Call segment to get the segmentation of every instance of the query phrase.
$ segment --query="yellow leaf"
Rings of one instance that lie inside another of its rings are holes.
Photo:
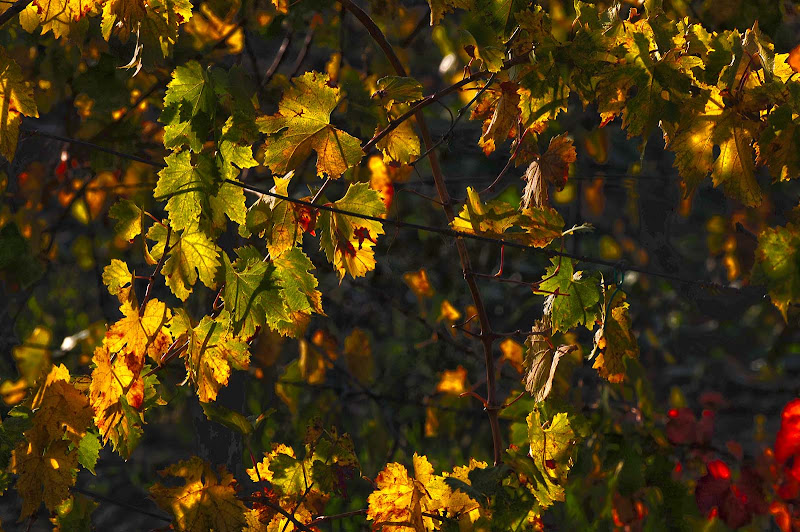
[[[33,427],[26,432],[27,439],[35,444],[41,449],[45,448],[48,442],[66,439],[77,445],[85,434],[92,417],[92,413],[86,396],[77,390],[70,382],[69,370],[63,365],[53,367],[45,382],[35,395],[31,407],[36,411],[33,421]]]
[[[42,28],[42,34],[46,33],[51,30],[56,38],[69,35],[71,27],[76,22],[89,13],[96,7],[102,4],[102,1],[96,0],[34,0],[33,4],[38,8],[38,13]]]
[[[0,153],[10,162],[14,157],[16,150],[20,124],[23,116],[35,117],[39,116],[32,89],[28,83],[24,82],[22,72],[18,64],[8,56],[4,48],[0,47],[0,105],[2,109],[2,120],[0,120]]]
[[[17,365],[20,376],[26,380],[32,386],[38,383],[41,378],[48,372],[51,366],[51,351],[50,346],[53,341],[53,335],[49,328],[38,326],[25,338],[23,345],[13,348],[12,353]]]
[[[111,364],[109,352],[106,346],[96,347],[92,361],[96,366],[92,373],[92,379],[89,392],[89,398],[94,414],[94,421],[105,444],[110,438],[116,447],[120,437],[129,433],[129,427],[125,426],[119,427],[120,423],[124,425],[128,423],[125,418],[120,398],[124,396],[127,404],[137,409],[141,406],[144,396],[144,383],[140,374],[135,374],[125,365],[124,357],[117,357]]]
[[[500,347],[502,355],[501,360],[508,361],[517,372],[522,373],[523,355],[523,346],[517,342],[510,338],[506,338],[500,343]]]
[[[249,368],[249,353],[247,343],[232,334],[218,321],[213,320],[206,316],[192,332],[188,349],[184,358],[189,379],[196,385],[198,397],[201,402],[207,402],[215,400],[220,389],[227,385],[231,372],[231,367],[242,370]]]
[[[274,473],[269,468],[271,461],[280,454],[285,454],[292,457],[295,457],[295,452],[291,447],[283,444],[273,444],[273,448],[270,453],[266,453],[262,461],[256,464],[256,467],[247,469],[246,471],[253,482],[272,481]]]
[[[69,497],[69,488],[73,486],[75,482],[78,463],[77,450],[69,451],[69,441],[54,441],[45,451],[32,443],[23,441],[17,447],[14,452],[11,467],[12,471],[18,475],[16,489],[22,500],[22,508],[20,516],[20,522],[37,511],[43,501],[49,511],[54,511],[63,501]]]
[[[403,275],[403,279],[417,297],[421,299],[424,298],[429,298],[434,295],[434,291],[430,283],[426,270],[423,268],[414,272],[408,272]]]
[[[355,376],[357,380],[363,384],[371,382],[373,377],[374,365],[372,350],[369,338],[365,332],[359,328],[355,328],[345,339],[344,344],[344,355],[347,366],[351,373]]]
[[[500,84],[501,91],[499,96],[494,103],[494,111],[492,117],[485,122],[483,134],[478,144],[487,156],[494,152],[497,145],[502,145],[509,136],[509,134],[516,125],[519,119],[520,111],[519,107],[520,97],[517,91],[519,87],[516,83],[508,81]]]
[[[247,509],[241,501],[236,498],[235,481],[232,475],[221,466],[215,472],[210,464],[197,457],[193,457],[188,460],[177,463],[159,472],[162,477],[176,477],[183,480],[182,484],[175,486],[167,486],[157,483],[150,490],[151,495],[158,505],[171,513],[174,517],[173,527],[182,532],[206,532],[212,530],[216,532],[232,532],[241,530],[245,523],[245,513]]]
[[[159,355],[164,353],[171,341],[168,330],[164,327],[171,318],[171,313],[164,303],[156,299],[151,299],[147,304],[141,317],[135,300],[124,302],[119,308],[125,316],[110,327],[105,339],[106,345],[110,353],[124,355],[126,366],[134,373],[140,372],[145,360],[145,355],[149,354],[155,361],[159,363]]]
[[[437,392],[457,395],[467,391],[467,386],[466,382],[467,376],[467,372],[465,368],[459,365],[456,370],[445,370],[442,375],[436,389]]]

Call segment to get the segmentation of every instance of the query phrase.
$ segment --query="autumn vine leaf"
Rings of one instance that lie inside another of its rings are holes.
[[[10,57],[5,49],[0,47],[0,106],[2,110],[2,120],[0,120],[0,152],[9,162],[13,159],[16,152],[17,143],[22,116],[39,117],[32,87],[24,81],[22,71],[17,63]]]
[[[631,319],[629,315],[629,305],[625,301],[625,294],[617,289],[616,285],[611,285],[605,289],[604,302],[600,315],[601,325],[595,334],[594,345],[590,358],[594,358],[593,368],[598,370],[599,375],[614,383],[622,382],[625,375],[625,358],[638,358],[639,350],[637,341],[631,329]]]
[[[317,223],[320,236],[320,247],[324,252],[329,262],[333,264],[341,281],[347,273],[354,278],[359,277],[374,269],[376,264],[373,247],[378,236],[384,233],[383,226],[380,222],[327,211],[322,211],[319,216]],[[369,184],[361,183],[351,184],[344,197],[332,203],[333,208],[360,215],[378,217],[385,213],[385,207],[377,192],[369,188]]]
[[[265,238],[270,255],[275,258],[302,241],[302,235],[304,231],[308,231],[309,226],[304,227],[302,223],[301,211],[298,205],[285,200],[269,196],[263,196],[253,203],[247,212],[246,219],[247,229],[251,232]],[[275,185],[269,190],[273,193],[288,196],[288,187],[294,172],[289,172],[285,177],[274,177]]]
[[[566,183],[568,175],[569,164],[575,162],[577,155],[572,141],[565,133],[552,138],[547,150],[531,163],[525,173],[526,184],[521,202],[521,208],[544,207],[549,207],[549,186],[554,184],[560,191]]]
[[[494,103],[494,111],[490,119],[485,122],[483,134],[478,144],[487,156],[493,153],[496,147],[503,144],[518,122],[520,113],[519,106],[520,98],[517,92],[518,84],[508,81],[500,84],[500,94]]]
[[[171,312],[164,303],[156,299],[151,299],[145,306],[141,315],[135,300],[123,302],[120,309],[124,316],[109,328],[105,341],[110,353],[124,357],[126,365],[131,371],[138,374],[144,365],[146,355],[150,355],[158,363],[158,357],[165,352],[171,341],[169,330],[165,327],[171,318]]]
[[[549,316],[545,316],[542,320],[537,321],[526,341],[527,350],[524,360],[525,377],[524,382],[525,388],[534,398],[537,403],[544,401],[550,394],[558,365],[560,359],[578,347],[571,345],[562,345],[555,349],[550,340],[552,333]]]
[[[16,488],[23,501],[20,522],[34,513],[43,502],[48,509],[54,511],[59,504],[69,496],[69,488],[74,485],[78,466],[78,447],[93,417],[88,399],[70,383],[70,373],[64,365],[54,366],[32,400],[31,409],[35,411],[31,426],[25,433],[26,440],[21,441],[14,451],[11,465],[12,471],[18,475]]]
[[[245,524],[246,507],[236,496],[237,485],[233,475],[220,466],[215,471],[211,465],[195,456],[189,459],[170,466],[159,472],[162,477],[180,479],[181,484],[174,486],[168,486],[158,483],[150,488],[150,494],[159,506],[170,512],[175,518],[174,522],[176,529],[182,532],[196,532],[212,530],[223,532],[240,531]]]
[[[246,343],[229,332],[225,324],[227,317],[221,316],[215,321],[206,315],[199,324],[188,332],[189,343],[184,356],[188,379],[196,386],[198,398],[202,402],[211,402],[215,400],[220,389],[228,384],[229,379],[232,369],[244,370],[248,369],[250,354]]]
[[[277,174],[284,174],[294,169],[310,155],[312,150],[317,153],[317,175],[338,178],[346,170],[361,161],[362,153],[359,140],[330,124],[330,117],[340,100],[340,89],[332,86],[328,77],[316,72],[309,72],[292,80],[292,86],[285,92],[275,115],[260,117],[257,122],[260,131],[268,135],[265,145],[264,164]]]
[[[450,225],[456,231],[488,237],[502,239],[538,247],[545,247],[562,234],[564,222],[560,214],[549,206],[525,208],[520,212],[512,205],[501,200],[494,200],[484,203],[475,189],[467,187],[467,199],[461,211]]]

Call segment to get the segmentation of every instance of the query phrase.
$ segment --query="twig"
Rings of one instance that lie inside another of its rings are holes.
[[[171,522],[172,518],[146,510],[119,500],[113,499],[92,491],[77,487],[72,487],[71,490],[97,500],[105,502],[119,506],[141,514],[145,515],[167,522]]]
[[[309,29],[300,51],[294,64],[290,71],[289,78],[295,77],[298,73],[308,53],[312,41],[314,36],[314,29]]]
[[[34,0],[17,0],[14,4],[1,14],[0,15],[0,28],[4,25],[17,15],[29,5]]]
[[[266,72],[261,85],[262,90],[265,86],[266,87],[279,68],[286,56],[286,52],[291,44],[293,36],[293,31],[290,29],[286,34],[280,46],[272,63]]]
[[[423,15],[420,19],[415,27],[410,34],[403,39],[400,44],[400,47],[405,49],[410,45],[421,30],[425,27],[427,22],[430,18],[430,7],[428,7]]]

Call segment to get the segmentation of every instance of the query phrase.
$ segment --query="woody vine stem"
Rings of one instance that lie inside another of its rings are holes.
[[[491,428],[494,465],[500,464],[503,447],[498,416],[500,409],[497,402],[496,381],[493,347],[496,334],[492,331],[487,312],[471,266],[470,257],[463,238],[457,236],[455,240],[463,275],[473,300],[481,330],[478,336],[483,346],[485,360],[487,393],[485,407]],[[443,209],[449,223],[455,219],[455,215],[449,194],[446,187],[445,180],[425,118],[420,108],[414,115],[426,150],[429,154],[429,161],[437,192]],[[341,0],[341,5],[358,19],[384,53],[399,77],[406,77],[407,73],[391,45],[378,27],[369,15],[349,0]]]

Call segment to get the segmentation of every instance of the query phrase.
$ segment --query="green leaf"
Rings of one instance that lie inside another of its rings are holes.
[[[286,454],[280,453],[270,461],[269,469],[273,474],[272,485],[284,495],[302,495],[308,487],[306,473],[303,462],[293,457]]]
[[[281,289],[280,294],[285,306],[289,319],[280,319],[271,327],[282,334],[299,337],[305,329],[310,319],[312,313],[324,314],[321,301],[322,295],[316,288],[318,283],[314,275],[309,271],[314,269],[313,264],[300,248],[293,248],[273,260],[275,268],[274,276]]]
[[[173,79],[169,82],[164,100],[164,110],[158,120],[165,124],[164,143],[167,148],[176,148],[188,143],[192,151],[199,152],[208,133],[216,106],[213,83],[205,69],[197,61],[190,61],[186,65],[177,67],[172,74]]]
[[[215,274],[220,265],[218,257],[219,250],[214,242],[196,225],[185,230],[171,247],[169,255],[163,266],[162,271],[166,279],[166,283],[178,299],[185,301],[192,291],[192,287],[198,279],[206,286],[210,288],[215,288]]]
[[[784,318],[788,322],[788,311],[790,304],[800,302],[800,225],[792,222],[783,227],[768,228],[759,235],[752,275],[752,281],[766,286],[773,303],[781,312]]]
[[[92,523],[91,516],[95,509],[99,506],[98,502],[78,493],[73,493],[71,497],[66,500],[56,509],[54,521],[58,532],[91,532],[95,529]]]
[[[87,432],[81,440],[78,446],[78,462],[95,476],[95,466],[99,456],[99,452],[102,446],[98,435],[92,432]]]
[[[542,291],[552,292],[545,301],[545,314],[549,314],[554,329],[565,332],[578,325],[590,325],[596,319],[600,298],[599,275],[595,272],[585,277],[581,271],[575,272],[574,267],[575,263],[570,259],[552,257],[552,266],[548,268],[539,287]],[[564,295],[555,295],[556,291]]]
[[[129,241],[131,241],[142,232],[144,216],[144,211],[137,206],[133,201],[126,199],[121,199],[109,209],[109,216],[114,219],[118,220],[114,229],[117,235]]]
[[[275,322],[285,316],[275,280],[270,274],[270,265],[262,261],[257,251],[253,248],[240,248],[237,252],[241,258],[232,264],[226,254],[222,253],[225,284],[223,295],[225,308],[228,312],[233,332],[247,339],[255,333],[257,328],[266,324],[268,320]]]
[[[219,423],[245,436],[249,434],[253,431],[253,426],[251,422],[240,413],[232,410],[213,402],[202,402],[200,403],[204,413],[209,420]]]
[[[159,172],[159,179],[153,194],[157,201],[167,200],[166,210],[169,214],[170,224],[174,230],[180,231],[198,223],[202,212],[206,211],[209,204],[209,196],[213,189],[215,178],[215,169],[212,160],[204,155],[198,155],[196,163],[192,164],[190,152],[186,151],[166,156],[165,161],[168,166]]]
[[[394,103],[407,103],[414,102],[423,98],[423,88],[419,81],[413,78],[396,76],[387,76],[378,80],[376,84],[377,90],[375,94],[387,110],[391,108]]]
[[[339,103],[339,89],[331,86],[329,77],[316,72],[308,72],[302,76],[292,79],[293,86],[285,92],[279,104],[278,114],[258,118],[257,123],[261,132],[267,134],[263,164],[267,166],[276,174],[284,174],[297,168],[314,150],[317,154],[317,175],[338,178],[347,169],[358,164],[363,155],[359,140],[330,124],[330,115]]]

